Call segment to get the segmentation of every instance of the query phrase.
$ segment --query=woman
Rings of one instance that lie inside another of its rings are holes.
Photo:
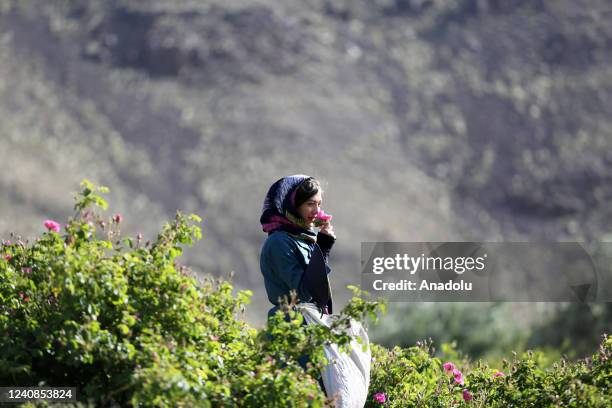
[[[290,297],[290,291],[295,290],[305,324],[318,324],[330,327],[334,318],[331,314],[331,293],[327,276],[331,270],[327,264],[330,251],[336,239],[331,222],[322,221],[318,234],[314,229],[314,222],[322,204],[322,192],[319,182],[314,178],[304,175],[293,175],[278,180],[270,187],[265,200],[260,220],[264,231],[269,234],[261,249],[260,264],[268,297],[274,306],[268,313],[269,317],[278,310],[282,296]],[[368,337],[364,328],[357,322],[352,322],[346,332],[352,337],[350,353],[341,352],[336,344],[329,344],[324,347],[325,356],[331,363],[325,366],[320,373],[319,383],[329,398],[334,398],[336,408],[361,408],[365,404],[369,382],[370,364],[371,357]],[[309,356],[304,356],[298,360],[302,367],[306,366]]]
[[[331,223],[327,220],[321,225],[318,234],[314,229],[314,222],[322,204],[322,192],[320,184],[315,178],[304,175],[293,175],[278,180],[270,188],[266,196],[260,221],[264,231],[268,233],[268,237],[262,246],[260,258],[260,265],[268,298],[274,306],[268,313],[269,317],[277,311],[282,296],[289,298],[291,290],[296,291],[299,302],[313,302],[313,285],[328,285],[328,282],[308,282],[305,278],[305,273],[313,252],[320,248],[328,274],[331,270],[327,264],[330,251],[336,239]],[[331,300],[323,307],[322,313],[331,313]]]

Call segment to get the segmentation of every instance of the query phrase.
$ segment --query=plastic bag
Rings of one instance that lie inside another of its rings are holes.
[[[367,397],[370,377],[371,355],[368,336],[366,330],[359,322],[352,320],[351,325],[347,330],[348,334],[353,338],[350,343],[350,349],[348,353],[340,351],[338,345],[332,344],[324,346],[325,356],[330,363],[321,371],[322,379],[328,398],[335,399],[335,408],[362,408],[365,404]],[[298,305],[307,324],[320,324],[330,327],[334,319],[334,315],[322,315],[314,304],[302,303]],[[361,344],[356,340],[361,338]],[[364,352],[364,344],[366,349]]]

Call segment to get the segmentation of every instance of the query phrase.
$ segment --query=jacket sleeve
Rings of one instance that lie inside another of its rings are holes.
[[[289,290],[295,289],[299,300],[305,301],[309,301],[312,297],[306,287],[304,280],[304,275],[305,269],[299,261],[298,249],[293,247],[287,240],[279,240],[275,246],[268,253],[270,264],[279,280],[283,282]]]
[[[337,238],[335,238],[330,235],[319,232],[317,235],[317,242],[323,254],[326,263],[328,262],[328,258],[331,250]]]

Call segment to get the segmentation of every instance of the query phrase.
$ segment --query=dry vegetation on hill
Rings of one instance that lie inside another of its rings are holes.
[[[359,282],[359,242],[381,240],[599,240],[611,231],[612,161],[612,63],[612,6],[607,1],[385,0],[283,2],[279,1],[66,1],[0,0],[0,192],[0,234],[18,231],[34,236],[42,218],[67,216],[68,195],[84,176],[112,187],[114,202],[126,211],[127,229],[143,229],[146,236],[159,228],[159,222],[178,208],[203,215],[205,237],[189,261],[198,270],[219,275],[234,270],[237,286],[256,290],[250,319],[261,321],[266,303],[258,265],[258,249],[264,238],[257,221],[266,188],[282,175],[301,172],[320,176],[326,183],[326,210],[334,214],[339,240],[333,255],[335,294],[345,300],[344,284]]]

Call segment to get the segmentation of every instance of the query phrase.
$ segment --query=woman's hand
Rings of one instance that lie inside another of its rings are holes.
[[[336,238],[335,234],[333,230],[333,227],[329,221],[326,222],[320,226],[319,232],[329,235],[335,238]]]

